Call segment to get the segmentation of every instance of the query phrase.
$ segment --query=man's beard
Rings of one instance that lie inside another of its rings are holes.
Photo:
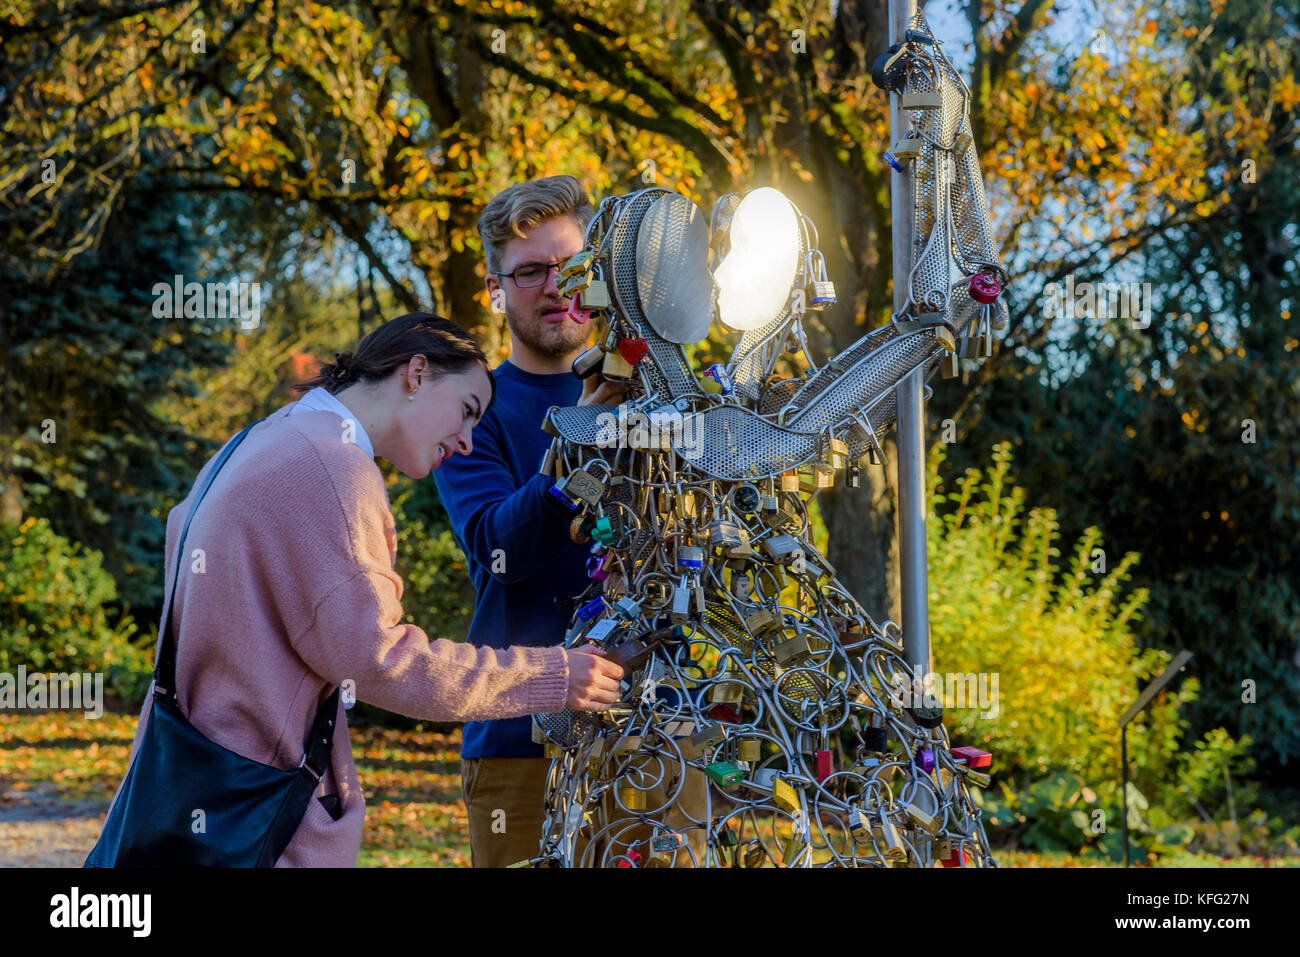
[[[507,323],[514,336],[537,355],[546,359],[560,359],[571,355],[585,345],[590,331],[590,325],[580,325],[568,319],[553,323],[546,320],[537,312],[523,319],[507,311]],[[544,308],[547,303],[537,303],[537,310]]]

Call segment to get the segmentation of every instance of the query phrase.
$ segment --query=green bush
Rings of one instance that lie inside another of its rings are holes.
[[[1132,629],[1148,596],[1146,589],[1124,590],[1137,555],[1107,556],[1095,528],[1086,529],[1062,569],[1055,510],[1026,508],[1024,490],[1010,483],[1011,446],[995,446],[991,468],[970,470],[946,486],[938,481],[938,460],[931,471],[932,492],[940,517],[930,523],[929,549],[934,670],[939,673],[987,672],[990,691],[997,675],[997,708],[949,709],[949,728],[955,743],[970,743],[993,752],[999,784],[981,797],[991,824],[1007,828],[1013,840],[1038,849],[1074,849],[1097,843],[1113,857],[1120,856],[1119,717],[1171,657],[1163,650],[1138,648]],[[1240,777],[1252,769],[1243,754],[1250,740],[1235,741],[1219,728],[1187,750],[1181,708],[1196,699],[1199,683],[1191,676],[1175,682],[1128,726],[1130,828],[1153,850],[1180,848],[1192,840],[1192,829],[1181,821],[1195,813],[1208,820],[1226,812],[1233,776]]]
[[[55,672],[104,672],[106,683],[119,697],[135,702],[141,701],[152,676],[151,649],[137,645],[138,628],[129,614],[112,617],[107,607],[117,599],[117,585],[103,566],[100,552],[84,548],[53,532],[47,519],[30,517],[18,525],[0,523],[0,671],[13,673],[21,663],[30,671]]]

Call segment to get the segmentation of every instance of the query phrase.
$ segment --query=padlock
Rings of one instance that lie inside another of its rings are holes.
[[[849,488],[861,488],[861,467],[855,463],[850,465],[848,469],[847,480],[847,484]]]
[[[607,546],[613,544],[616,537],[612,527],[612,522],[608,516],[602,516],[596,520],[592,528],[591,537],[601,544]]]
[[[614,637],[620,625],[614,618],[603,618],[594,625],[586,635],[586,640],[593,643],[603,643]]]
[[[936,91],[908,91],[901,94],[901,105],[904,110],[913,109],[936,110],[941,109],[943,104],[942,94]]]
[[[821,310],[837,302],[834,285],[828,278],[823,255],[819,250],[811,250],[806,257],[806,266],[807,272],[810,277],[811,293],[807,299],[808,309]]]
[[[719,861],[724,866],[730,864],[734,866],[740,863],[738,850],[739,840],[735,832],[729,828],[724,828],[717,834],[717,845],[719,852]]]
[[[634,368],[615,350],[606,352],[601,370],[601,374],[607,378],[616,379],[631,379],[634,374]]]
[[[589,556],[586,560],[586,570],[589,578],[598,582],[604,582],[609,578],[613,560],[611,555],[603,556]]]
[[[971,145],[973,141],[969,133],[963,131],[955,139],[952,151],[959,161],[964,155]]]
[[[755,763],[761,760],[762,744],[762,740],[758,738],[743,738],[738,741],[737,746],[737,756],[738,760],[748,763]]]
[[[633,599],[629,596],[625,596],[614,603],[613,608],[614,612],[629,621],[633,621],[639,617],[641,613],[641,603]]]
[[[684,845],[683,835],[679,833],[664,833],[653,836],[650,842],[651,853],[658,855],[670,855],[681,849]]]
[[[919,136],[908,134],[902,137],[891,147],[890,155],[900,162],[905,164],[915,159],[920,153],[924,142]]]
[[[564,750],[559,744],[548,742],[543,745],[544,758],[553,760],[563,757]]]
[[[712,704],[738,705],[743,701],[744,686],[736,680],[723,680],[711,686],[709,690],[708,701]]]
[[[560,277],[569,277],[585,273],[591,268],[595,258],[596,250],[588,248],[582,250],[573,256],[560,267],[559,272]]]
[[[740,527],[730,522],[721,521],[710,527],[710,544],[714,547],[730,548],[739,547],[741,544]]]
[[[836,469],[843,468],[848,462],[848,445],[844,440],[833,436],[828,442],[829,464],[832,468]]]
[[[865,844],[870,842],[870,831],[861,812],[854,806],[850,806],[848,822],[850,833],[855,843]]]
[[[799,492],[799,476],[797,470],[790,470],[780,474],[780,487],[783,492]]]
[[[755,636],[761,636],[782,625],[782,618],[767,608],[761,607],[745,615],[744,620],[746,629]]]
[[[720,722],[734,724],[738,724],[742,722],[742,714],[737,708],[730,704],[724,703],[720,703],[714,705],[709,712],[710,719],[716,722]]]
[[[615,757],[625,757],[636,753],[642,748],[642,737],[638,735],[625,735],[617,740],[614,744],[613,749],[613,753]]]
[[[924,773],[929,774],[935,769],[935,762],[933,749],[927,746],[923,746],[918,749],[913,763],[918,765]]]
[[[760,545],[760,550],[773,562],[783,564],[793,560],[799,554],[803,554],[803,549],[800,543],[793,535],[784,534],[765,538]]]
[[[780,499],[775,495],[768,494],[760,496],[760,511],[764,513],[775,513],[780,510]],[[794,482],[797,484],[797,474]]]
[[[818,750],[815,754],[815,772],[816,780],[820,783],[824,782],[833,772],[832,752],[829,750]]]
[[[862,729],[863,750],[878,754],[884,754],[887,750],[888,730],[883,727],[868,726]]]
[[[689,579],[689,572],[684,572],[678,585],[674,591],[669,617],[671,623],[676,625],[685,624],[690,618],[693,595],[693,588]]]
[[[705,768],[705,773],[709,780],[720,787],[726,789],[732,788],[743,780],[744,773],[729,762],[722,761],[709,764]]]
[[[908,817],[920,827],[934,837],[942,828],[942,817],[930,814],[914,804],[908,803],[904,806]]]
[[[745,868],[757,868],[762,866],[766,859],[767,855],[761,843],[757,840],[748,842],[750,845],[744,854],[743,862]]]
[[[703,374],[703,380],[706,385],[709,381],[717,384],[717,394],[732,395],[734,391],[733,383],[723,363],[713,363],[708,366]]]
[[[805,659],[809,653],[807,638],[802,634],[798,634],[775,644],[772,649],[773,658],[784,668],[792,666]]]
[[[940,370],[943,378],[949,379],[958,377],[960,373],[960,359],[956,352],[952,352],[944,355],[940,362]]]
[[[684,521],[696,518],[698,513],[698,504],[694,491],[687,490],[678,495],[674,495],[672,499],[674,512],[680,520]]]
[[[962,746],[949,749],[950,756],[960,759],[964,759],[968,768],[972,769],[986,768],[991,765],[991,753],[971,746]]]
[[[560,277],[556,285],[559,293],[567,298],[573,298],[579,295],[593,281],[594,275],[593,270],[587,269],[571,275]]]
[[[966,769],[965,774],[965,778],[969,784],[973,784],[983,789],[988,787],[991,783],[991,775],[970,769]]]
[[[600,279],[592,279],[584,288],[578,291],[580,308],[584,310],[600,310],[608,308],[611,304],[607,283]]]
[[[590,536],[596,521],[594,516],[583,513],[575,517],[570,523],[569,532],[571,540],[578,544],[588,544],[591,540]],[[587,564],[588,575],[592,578],[592,565],[589,557]]]
[[[814,463],[812,467],[813,471],[813,486],[817,489],[821,489],[833,487],[834,483],[834,469],[831,465],[819,463]]]
[[[801,809],[800,796],[793,786],[778,776],[773,779],[772,789],[773,801],[777,806],[789,813],[797,815]]]
[[[753,514],[759,509],[761,502],[761,497],[757,489],[751,485],[742,485],[736,487],[732,495],[732,501],[737,511],[743,514]]]
[[[965,867],[965,852],[959,847],[951,847],[951,853],[940,860],[941,864],[946,868],[953,867]]]
[[[884,814],[880,823],[872,829],[878,845],[883,845],[884,856],[888,861],[897,862],[907,859],[907,853],[900,840],[897,829],[888,814]]]
[[[602,598],[595,598],[579,608],[577,613],[579,621],[586,622],[591,620],[601,613],[606,606]]]
[[[598,346],[594,346],[577,357],[571,365],[571,370],[576,377],[585,380],[598,371],[603,361],[605,351]]]
[[[782,865],[787,867],[792,866],[794,862],[807,846],[807,845],[797,833],[782,843]]]
[[[646,792],[631,785],[622,785],[618,791],[618,798],[623,807],[630,812],[644,811],[646,807]]]
[[[677,565],[682,568],[691,569],[702,569],[704,562],[704,552],[700,547],[689,545],[679,545],[677,552]]]
[[[604,495],[605,487],[603,482],[584,469],[579,468],[574,470],[555,483],[554,487],[573,501],[582,502],[595,507]]]

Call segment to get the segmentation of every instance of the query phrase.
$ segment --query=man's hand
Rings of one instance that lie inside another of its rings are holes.
[[[584,391],[577,405],[582,406],[596,404],[619,404],[625,400],[629,384],[606,380],[597,373],[584,380]]]
[[[565,706],[572,710],[595,711],[606,710],[619,699],[619,681],[624,673],[622,667],[605,659],[600,649],[593,645],[589,644],[566,651],[569,670],[568,689]]]

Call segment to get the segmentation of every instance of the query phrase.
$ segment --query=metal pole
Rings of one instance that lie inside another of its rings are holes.
[[[1130,856],[1128,836],[1127,815],[1128,808],[1127,799],[1128,774],[1126,736],[1126,725],[1122,725],[1121,730],[1122,793],[1122,837],[1124,852],[1124,867],[1130,867]]]
[[[896,386],[898,443],[898,514],[902,632],[906,657],[909,665],[927,675],[931,669],[926,538],[924,418],[922,368],[918,368]],[[892,243],[895,311],[902,310],[907,298],[907,280],[911,267],[913,247],[912,225],[913,211],[912,174],[910,163],[903,173],[891,172]],[[916,9],[916,0],[889,0],[889,44],[901,41]],[[891,143],[896,142],[908,128],[897,93],[890,96]]]

